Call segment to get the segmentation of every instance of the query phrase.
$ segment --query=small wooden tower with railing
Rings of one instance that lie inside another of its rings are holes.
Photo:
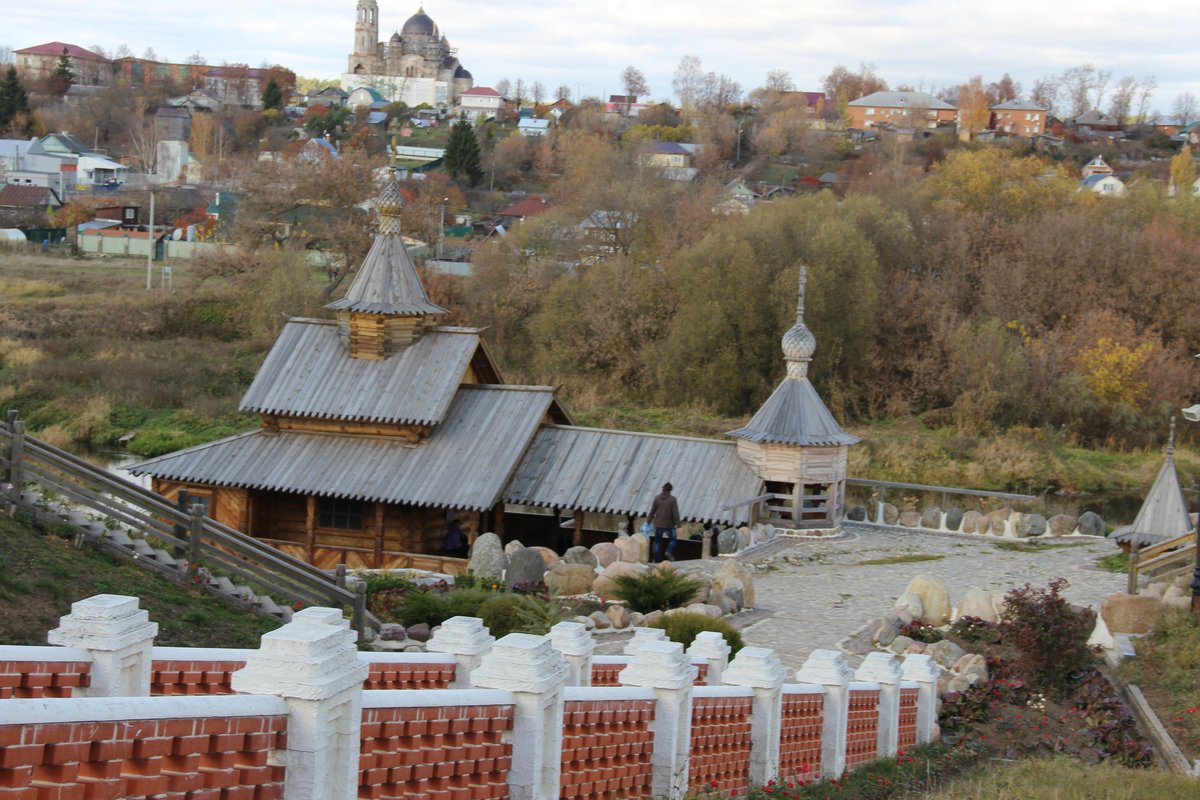
[[[738,456],[763,482],[763,494],[768,497],[764,521],[786,530],[833,530],[839,528],[844,511],[848,448],[860,439],[842,430],[808,379],[808,367],[816,347],[815,337],[804,323],[804,309],[807,269],[800,267],[797,321],[782,337],[782,348],[788,371],[783,380],[745,427],[727,433],[737,440]]]

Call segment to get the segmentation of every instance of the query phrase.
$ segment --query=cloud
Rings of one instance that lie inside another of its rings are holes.
[[[638,0],[528,0],[517,5],[481,0],[429,0],[426,10],[459,50],[460,59],[482,85],[504,78],[540,81],[547,87],[580,85],[585,95],[619,91],[619,72],[629,63],[644,71],[655,97],[668,97],[674,69],[685,54],[698,55],[706,69],[727,74],[747,89],[760,85],[769,69],[786,69],[802,88],[815,88],[835,64],[874,63],[886,81],[937,87],[961,83],[978,73],[988,82],[1007,72],[1028,87],[1038,78],[1087,61],[1116,75],[1157,76],[1160,88],[1154,105],[1168,110],[1177,92],[1199,92],[1192,41],[1200,13],[1192,1],[1166,0],[1139,7],[1081,0],[1012,0],[1001,5],[956,0],[849,0],[819,8],[770,0],[659,0],[653,4]],[[211,62],[280,63],[305,76],[332,78],[344,71],[353,38],[354,0],[269,2],[153,3],[145,13],[131,13],[128,4],[106,0],[64,0],[50,4],[21,4],[5,13],[5,43],[18,49],[56,39],[87,46],[98,44],[111,50],[126,42],[137,55],[150,45],[161,56],[180,61],[197,50]],[[381,39],[401,27],[418,3],[409,0],[381,0]]]

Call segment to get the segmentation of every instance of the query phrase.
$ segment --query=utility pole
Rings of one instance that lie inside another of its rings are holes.
[[[146,290],[152,289],[152,264],[154,252],[154,194],[151,190],[150,195],[149,224],[148,229],[148,244],[147,267]]]
[[[447,197],[442,200],[438,245],[438,259],[441,260],[443,256],[445,229],[445,213],[449,198]]]

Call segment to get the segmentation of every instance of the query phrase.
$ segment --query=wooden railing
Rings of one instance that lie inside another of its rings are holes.
[[[37,511],[37,505],[22,498],[22,485],[28,481],[71,504],[94,511],[108,520],[142,533],[149,541],[187,561],[182,574],[194,577],[202,566],[215,575],[233,576],[249,584],[257,594],[265,593],[291,604],[332,606],[353,610],[353,627],[361,633],[370,616],[365,607],[365,584],[357,583],[352,591],[346,585],[343,571],[331,574],[203,515],[203,506],[195,505],[190,510],[180,509],[161,496],[95,466],[82,459],[25,434],[23,423],[10,411],[7,425],[0,425],[0,473],[8,484],[6,504],[10,510]],[[180,566],[145,557],[140,562],[178,580]],[[95,542],[114,548],[103,532],[75,526]]]
[[[1139,548],[1135,540],[1130,550],[1128,580],[1128,593],[1136,595],[1139,576],[1160,574],[1172,570],[1178,570],[1194,565],[1197,554],[1196,545],[1196,537],[1194,533],[1188,533],[1178,537],[1144,548]]]

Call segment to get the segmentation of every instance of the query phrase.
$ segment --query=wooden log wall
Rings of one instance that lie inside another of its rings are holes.
[[[239,531],[246,531],[249,527],[250,518],[249,514],[250,500],[247,490],[234,488],[193,485],[179,482],[154,479],[152,483],[152,490],[176,503],[180,490],[185,490],[194,496],[209,496],[209,516],[218,522]]]

